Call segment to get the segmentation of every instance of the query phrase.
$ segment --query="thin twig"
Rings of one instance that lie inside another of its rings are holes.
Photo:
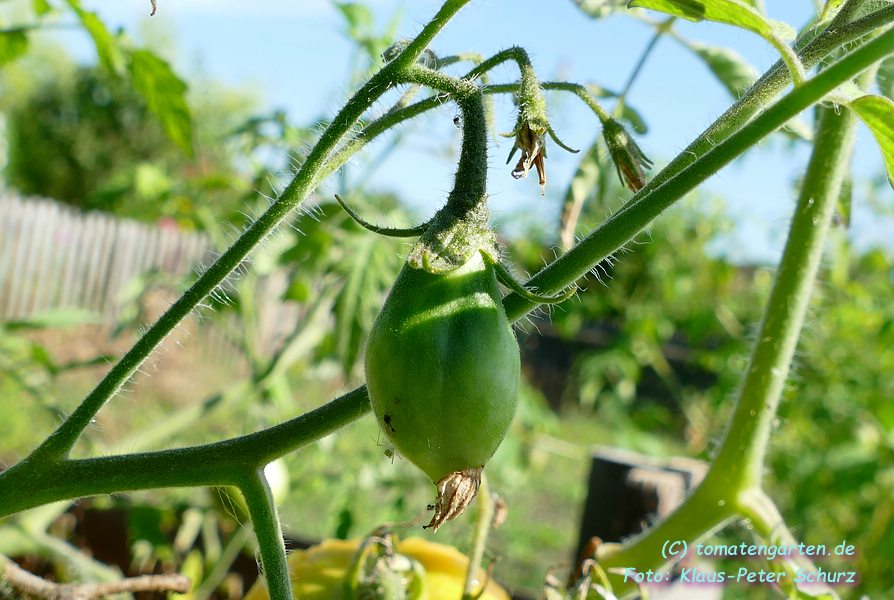
[[[2,576],[12,587],[27,595],[47,600],[88,600],[119,593],[150,592],[169,592],[185,593],[189,591],[191,583],[188,577],[178,574],[163,574],[147,575],[123,579],[119,581],[99,583],[71,583],[61,584],[45,580],[23,569],[13,561],[0,555],[0,562],[3,566]]]

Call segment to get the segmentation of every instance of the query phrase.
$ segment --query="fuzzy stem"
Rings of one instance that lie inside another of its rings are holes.
[[[614,215],[573,249],[542,270],[526,283],[526,287],[534,287],[542,293],[554,293],[579,279],[603,259],[619,249],[664,210],[742,153],[840,85],[894,51],[894,30],[889,30],[846,56],[778,101],[753,120],[674,175],[667,175],[670,165],[658,175],[665,181],[658,187],[648,185],[634,196],[640,199]],[[515,294],[508,294],[503,301],[510,320],[517,320],[537,306]]]
[[[461,79],[421,66],[416,66],[406,72],[407,81],[428,87],[449,94],[457,103],[462,112],[463,132],[461,151],[453,188],[448,197],[446,205],[448,209],[455,209],[457,213],[464,213],[486,200],[487,158],[487,131],[486,112],[481,91],[478,86],[465,79]]]
[[[680,172],[748,122],[751,118],[770,103],[776,95],[792,82],[786,62],[779,60],[722,115],[680,153],[621,208],[617,215],[636,204],[669,179]],[[880,10],[848,24],[839,12],[825,30],[796,52],[800,63],[807,70],[811,69],[832,52],[874,31],[878,31],[894,22],[894,5]]]
[[[801,190],[796,212],[744,382],[726,439],[715,461],[717,470],[741,473],[743,487],[756,486],[760,483],[769,436],[806,312],[821,258],[823,246],[843,181],[847,173],[857,119],[848,109],[838,116],[831,108],[821,110],[815,147]],[[744,460],[748,469],[739,467]]]
[[[698,540],[737,515],[745,514],[757,517],[772,511],[761,512],[754,499],[764,494],[760,488],[765,455],[772,423],[805,315],[821,257],[823,245],[846,172],[853,146],[856,118],[848,111],[839,116],[829,109],[823,109],[817,129],[816,141],[773,288],[766,307],[764,321],[755,343],[753,355],[727,435],[705,480],[681,507],[658,526],[620,550],[609,549],[598,560],[604,568],[635,566],[638,570],[656,569],[672,558],[661,554],[664,543],[669,540]],[[632,584],[617,579],[620,590],[632,589]]]
[[[488,536],[493,520],[495,510],[494,499],[490,492],[487,478],[482,474],[481,483],[479,488],[476,502],[478,511],[468,565],[466,572],[462,600],[474,600],[476,594],[484,590],[488,582],[476,580],[480,570]],[[475,590],[477,584],[479,590]]]
[[[127,491],[171,487],[238,485],[245,470],[259,468],[282,455],[320,439],[366,414],[370,409],[366,387],[362,386],[310,412],[262,431],[206,445],[153,452],[85,459],[56,461],[27,459],[0,473],[0,517],[58,500]]]
[[[262,568],[266,579],[270,600],[288,600],[292,598],[290,581],[283,537],[273,496],[262,468],[253,471],[250,476],[244,478],[238,485],[248,508],[258,545]]]
[[[420,33],[394,60],[387,64],[354,95],[332,121],[308,156],[304,164],[274,204],[249,227],[196,281],[127,352],[77,408],[31,455],[35,459],[58,459],[66,457],[81,434],[102,407],[134,373],[149,355],[177,325],[188,314],[232,272],[265,237],[271,233],[310,192],[317,182],[316,176],[324,167],[327,159],[338,143],[368,108],[398,80],[400,73],[410,68],[433,38],[468,0],[447,0],[435,16]]]

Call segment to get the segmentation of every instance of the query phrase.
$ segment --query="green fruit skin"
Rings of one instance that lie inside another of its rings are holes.
[[[503,308],[494,270],[483,262],[477,251],[464,266],[445,274],[434,274],[405,264],[371,330],[366,353],[366,377],[372,408],[382,429],[396,448],[435,482],[454,471],[483,466],[498,448],[510,425],[516,409],[520,369],[519,348]]]

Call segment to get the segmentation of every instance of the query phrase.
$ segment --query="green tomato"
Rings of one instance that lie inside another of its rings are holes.
[[[366,378],[372,408],[382,429],[398,451],[422,470],[437,484],[452,473],[481,468],[495,452],[506,434],[515,412],[520,374],[519,348],[503,308],[494,269],[483,261],[479,250],[462,266],[446,273],[433,273],[405,264],[370,332],[366,353]]]

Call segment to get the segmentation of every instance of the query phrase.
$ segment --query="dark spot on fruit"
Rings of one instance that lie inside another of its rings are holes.
[[[391,422],[391,416],[387,414],[383,414],[383,420],[385,424],[389,427],[392,432],[395,432],[396,430],[393,426]]]

